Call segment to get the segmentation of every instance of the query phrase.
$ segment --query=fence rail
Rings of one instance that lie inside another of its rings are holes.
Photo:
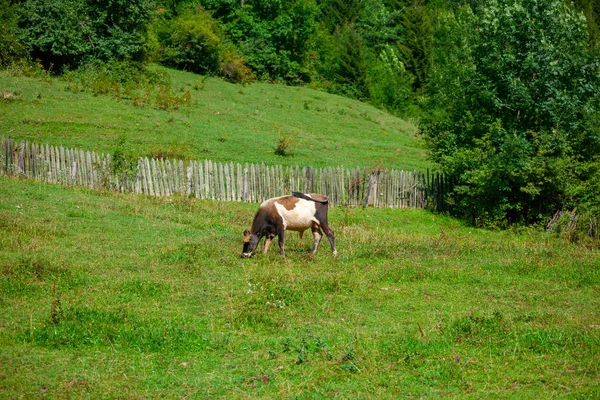
[[[45,182],[71,186],[82,186],[92,189],[107,189],[156,196],[170,196],[176,194],[211,200],[228,201],[261,202],[268,198],[288,194],[294,191],[323,193],[328,196],[332,206],[406,208],[422,208],[431,207],[443,211],[446,207],[446,195],[452,186],[444,175],[400,170],[371,170],[364,168],[329,167],[325,168],[269,166],[262,164],[248,164],[220,163],[209,161],[190,161],[148,158],[140,158],[133,164],[113,161],[112,155],[56,146],[32,144],[26,141],[16,142],[12,139],[2,136],[0,160],[0,173],[11,176],[22,176]]]

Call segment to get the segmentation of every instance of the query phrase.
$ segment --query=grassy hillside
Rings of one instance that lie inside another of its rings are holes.
[[[197,201],[178,198],[158,199],[69,189],[0,177],[0,397],[9,398],[293,398],[437,398],[441,397],[480,398],[599,397],[600,358],[600,252],[531,230],[494,232],[472,229],[453,219],[415,210],[354,209],[334,208],[329,216],[337,237],[339,257],[334,260],[326,242],[313,259],[305,256],[310,247],[309,234],[299,244],[293,235],[288,242],[286,259],[280,259],[276,250],[247,260],[240,259],[242,230],[250,224],[256,205]]]
[[[0,71],[0,91],[4,98],[0,103],[0,133],[19,139],[27,139],[40,143],[57,144],[112,153],[123,137],[126,151],[136,156],[149,155],[220,161],[253,162],[288,165],[385,167],[412,170],[426,168],[425,153],[419,140],[415,137],[416,129],[413,124],[394,117],[366,104],[304,88],[259,83],[244,87],[188,73],[155,67],[169,74],[175,93],[183,96],[188,90],[192,99],[177,110],[161,110],[147,106],[143,108],[136,107],[133,101],[119,100],[106,95],[96,96],[86,92],[75,93],[64,89],[70,84],[59,78],[40,79],[15,77]],[[277,156],[274,151],[281,136],[292,140],[290,157]]]

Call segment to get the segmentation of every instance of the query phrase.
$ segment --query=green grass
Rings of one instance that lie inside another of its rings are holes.
[[[423,170],[428,166],[423,147],[414,124],[395,117],[363,103],[305,88],[260,83],[242,86],[183,72],[154,67],[168,74],[175,94],[182,96],[189,91],[192,99],[177,109],[162,110],[149,106],[141,108],[135,106],[134,101],[103,95],[95,96],[88,92],[73,92],[65,89],[71,84],[62,78],[30,78],[16,77],[0,70],[0,133],[21,140],[26,139],[37,143],[68,146],[103,152],[113,152],[123,138],[127,152],[135,156],[152,156],[191,159],[308,166],[382,167],[410,170]],[[285,156],[275,154],[281,138],[291,142]]]
[[[280,259],[277,249],[250,259],[240,259],[242,230],[249,226],[257,205],[186,200],[182,198],[158,199],[66,188],[0,177],[0,398],[338,398],[597,398],[600,394],[600,255],[597,249],[532,230],[495,232],[471,228],[454,219],[417,210],[330,209],[330,221],[336,233],[339,257],[334,259],[326,242],[313,259],[308,257],[310,234],[299,243],[296,235],[288,236],[287,259]]]

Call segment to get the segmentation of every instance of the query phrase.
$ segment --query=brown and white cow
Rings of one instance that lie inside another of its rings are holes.
[[[337,256],[333,230],[329,227],[327,218],[328,208],[328,200],[326,196],[315,194],[306,194],[294,192],[290,195],[268,199],[261,204],[254,218],[251,229],[244,231],[243,248],[242,257],[250,257],[257,247],[260,240],[265,237],[263,253],[267,252],[273,238],[278,236],[281,257],[285,255],[285,230],[299,231],[301,236],[304,231],[311,228],[314,238],[311,255],[317,251],[323,232],[329,239],[334,256]]]

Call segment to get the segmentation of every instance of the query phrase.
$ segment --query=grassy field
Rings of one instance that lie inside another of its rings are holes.
[[[447,217],[416,210],[351,209],[337,208],[330,210],[330,221],[336,233],[339,257],[334,259],[326,242],[314,258],[309,258],[310,234],[301,242],[290,235],[286,259],[280,259],[277,251],[240,260],[242,230],[249,227],[256,206],[251,204],[208,202],[179,198],[159,199],[64,188],[0,177],[0,398],[376,398],[599,398],[600,390],[600,253],[596,249],[531,230],[496,232],[475,229]]]
[[[124,141],[125,150],[134,156],[149,156],[220,161],[247,162],[321,167],[342,165],[348,167],[380,167],[422,171],[428,166],[422,144],[416,135],[416,126],[363,103],[305,88],[258,83],[247,86],[234,85],[220,80],[178,71],[155,67],[169,76],[174,95],[191,98],[177,109],[172,107],[165,111],[152,106],[136,107],[135,101],[103,95],[95,96],[87,91],[65,90],[74,85],[63,78],[31,78],[15,77],[0,70],[0,133],[19,140],[26,139],[38,143],[68,146],[103,152],[112,152]],[[281,137],[291,141],[287,156],[276,155],[274,151]]]

